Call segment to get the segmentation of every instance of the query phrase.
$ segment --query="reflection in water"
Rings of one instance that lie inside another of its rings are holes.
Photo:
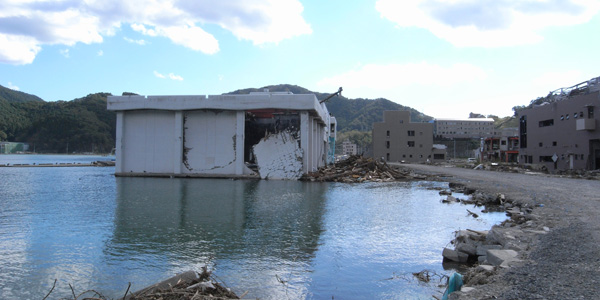
[[[452,238],[452,231],[466,228],[484,230],[503,220],[504,214],[480,214],[480,208],[441,204],[438,192],[429,187],[448,187],[445,183],[419,182],[399,183],[329,184],[288,181],[258,181],[209,179],[114,178],[114,168],[0,168],[0,299],[43,299],[56,279],[59,280],[51,298],[71,297],[70,283],[79,292],[89,289],[98,290],[109,298],[120,299],[131,281],[133,291],[183,271],[198,270],[207,265],[238,294],[249,291],[247,298],[275,299],[423,299],[437,293],[435,284],[428,286],[402,279],[404,275],[429,269],[443,274],[441,250]],[[476,219],[468,215],[466,208],[482,216]]]
[[[310,264],[322,230],[322,220],[325,192],[328,185],[290,181],[262,181],[244,180],[133,178],[117,178],[117,204],[113,237],[105,250],[107,259],[125,260],[129,262],[131,272],[125,276],[139,288],[176,273],[191,269],[199,270],[204,264],[214,268],[220,277],[237,290],[259,293],[262,300],[269,297],[278,298],[283,292],[298,299],[305,291],[292,291],[277,281],[276,274],[289,274],[288,269]],[[139,274],[137,263],[162,271],[150,276]],[[257,286],[257,278],[262,278],[263,285]],[[292,278],[295,282],[307,278]]]

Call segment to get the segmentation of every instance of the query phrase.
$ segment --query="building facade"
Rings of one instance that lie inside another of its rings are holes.
[[[342,155],[356,155],[357,153],[357,145],[353,143],[352,144],[349,140],[345,140],[342,144]]]
[[[498,135],[495,129],[494,120],[490,118],[470,118],[466,119],[434,119],[434,134],[436,138],[457,139],[465,139],[484,138]]]
[[[433,123],[414,123],[410,122],[410,111],[384,111],[383,122],[373,124],[372,138],[373,148],[373,156],[378,159],[382,158],[386,161],[395,162],[403,161],[410,162],[422,162],[445,159],[445,150],[442,155],[440,147],[435,148],[435,155],[434,155],[433,132]]]
[[[520,164],[538,164],[546,166],[550,171],[576,169],[587,169],[592,170],[600,168],[600,132],[599,128],[600,92],[600,78],[596,78],[569,88],[560,89],[547,95],[547,102],[518,112],[520,125],[519,130],[520,145],[519,160]]]
[[[329,143],[335,143],[335,118],[330,115],[325,104],[318,101],[314,94],[302,94],[261,92],[247,95],[187,96],[112,96],[108,98],[107,108],[117,112],[116,168],[115,175],[120,176],[227,177],[247,177],[258,176],[271,179],[296,179],[305,174],[334,161],[334,148]]]

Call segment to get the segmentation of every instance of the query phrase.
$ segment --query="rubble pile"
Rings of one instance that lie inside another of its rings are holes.
[[[414,174],[407,170],[392,167],[384,162],[378,161],[372,158],[368,158],[358,155],[354,155],[345,160],[336,163],[336,164],[323,167],[316,172],[309,173],[303,176],[301,180],[309,181],[358,183],[363,182],[385,182],[405,180],[416,179],[424,179],[427,177]]]
[[[183,300],[187,299],[202,300],[221,300],[240,299],[236,294],[213,279],[210,272],[204,267],[202,273],[191,271],[183,273],[157,284],[148,287],[132,294],[127,297],[128,300]]]

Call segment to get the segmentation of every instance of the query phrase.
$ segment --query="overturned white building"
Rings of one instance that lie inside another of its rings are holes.
[[[257,177],[273,179],[297,179],[303,174],[314,171],[334,160],[336,121],[329,113],[325,104],[318,101],[315,95],[267,92],[241,95],[181,96],[109,96],[107,108],[117,112],[116,153],[116,176],[230,177]]]

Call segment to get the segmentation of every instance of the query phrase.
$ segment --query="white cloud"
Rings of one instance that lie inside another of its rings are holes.
[[[486,78],[486,72],[479,67],[467,64],[455,64],[449,67],[445,67],[433,64],[424,62],[420,63],[398,64],[382,65],[368,64],[358,70],[354,70],[328,78],[322,79],[318,84],[332,89],[341,86],[350,86],[354,88],[364,87],[376,90],[391,90],[413,85],[434,86],[442,86],[446,87],[467,82],[472,82]]]
[[[172,80],[182,81],[184,80],[182,76],[178,75],[173,74],[175,73],[170,73],[167,75],[162,74],[156,71],[153,72],[153,73],[157,78],[166,79],[168,78]]]
[[[128,1],[114,0],[58,1],[36,0],[20,1],[14,0],[5,0],[0,5],[0,62],[12,64],[30,64],[44,45],[62,45],[71,46],[77,43],[101,43],[104,36],[111,36],[125,24],[130,24],[132,29],[146,36],[153,37],[164,36],[176,44],[209,54],[219,52],[218,40],[202,27],[213,23],[233,33],[237,38],[251,41],[255,44],[274,43],[303,34],[309,34],[313,31],[302,17],[303,7],[299,0],[234,0],[213,2],[209,1],[183,0],[132,0]]]
[[[544,38],[539,34],[542,29],[555,26],[567,26],[586,23],[600,11],[600,0],[525,0],[521,1],[507,0],[484,0],[480,1],[464,0],[414,0],[410,1],[378,0],[376,4],[376,8],[382,16],[402,27],[417,27],[426,29],[438,37],[460,47],[498,47],[538,43]]]
[[[18,86],[12,84],[12,82],[8,82],[7,88],[18,91],[20,90]]]
[[[178,75],[172,74],[174,73],[169,73],[169,78],[173,80],[183,81],[183,77],[182,77]]]
[[[138,40],[136,40],[126,37],[122,38],[127,42],[136,44],[141,45],[146,45],[146,41],[142,39]]]
[[[59,50],[59,53],[65,57],[65,58],[69,58],[70,56],[69,49],[63,49]]]

